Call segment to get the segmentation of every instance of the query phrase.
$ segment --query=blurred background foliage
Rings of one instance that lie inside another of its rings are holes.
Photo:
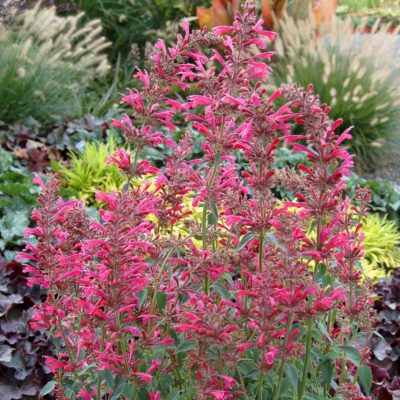
[[[111,121],[126,112],[119,102],[121,95],[134,86],[132,76],[137,66],[146,67],[146,58],[156,40],[161,37],[168,45],[173,42],[183,20],[188,20],[193,28],[230,24],[235,12],[240,6],[240,0],[53,0],[2,0],[0,5],[0,267],[10,262],[21,247],[25,227],[31,223],[30,214],[36,202],[37,189],[31,183],[34,172],[44,173],[56,172],[61,180],[63,197],[80,199],[94,210],[102,205],[95,201],[95,191],[119,189],[124,181],[114,165],[106,165],[107,157],[122,144],[120,133],[111,127]],[[364,221],[366,257],[361,266],[368,278],[374,282],[386,277],[378,286],[380,292],[387,293],[383,287],[391,287],[399,281],[394,272],[400,264],[399,244],[400,202],[400,58],[400,0],[256,0],[259,15],[263,17],[267,28],[277,31],[280,35],[272,47],[278,52],[273,61],[274,72],[266,88],[271,92],[283,82],[296,82],[303,86],[312,83],[322,102],[332,105],[331,118],[344,118],[343,129],[354,125],[351,149],[356,155],[356,172],[347,179],[348,193],[352,195],[358,186],[369,187],[372,193],[371,214]],[[300,164],[307,164],[306,155],[280,147],[274,168],[296,168]],[[196,146],[192,158],[202,157],[201,135],[182,119],[174,136],[175,141],[187,130],[193,131]],[[168,150],[161,145],[158,149],[145,149],[145,158],[162,169],[162,154]],[[394,374],[400,372],[391,364],[390,371],[382,382],[382,396],[386,396]],[[275,186],[274,190],[282,199],[293,198],[293,194]],[[14,397],[3,397],[33,399],[38,396],[10,390]],[[393,329],[388,333],[382,328],[382,340],[389,336],[393,341]],[[0,268],[0,274],[9,279],[9,268]],[[11,380],[1,381],[1,388],[14,384]],[[396,349],[390,341],[393,352],[400,355],[400,344]],[[10,303],[10,312],[1,317],[7,319],[15,306]],[[38,374],[32,374],[27,379],[37,379]],[[240,169],[247,169],[246,163],[242,162]],[[380,357],[377,349],[373,355]]]

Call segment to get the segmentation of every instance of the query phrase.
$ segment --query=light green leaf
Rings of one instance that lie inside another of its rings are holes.
[[[353,362],[356,366],[359,366],[360,364],[361,358],[360,353],[357,348],[353,347],[355,346],[344,345],[342,346],[340,346],[340,348],[346,355],[347,359],[348,359]]]
[[[286,375],[294,390],[297,391],[298,387],[298,382],[299,378],[298,377],[298,373],[297,368],[292,365],[288,364],[287,364],[284,369]]]
[[[363,365],[358,369],[360,381],[364,390],[367,395],[369,395],[371,390],[372,384],[372,374],[371,369],[368,365]]]
[[[49,381],[42,389],[39,394],[40,397],[44,397],[46,395],[50,394],[54,390],[56,383],[56,381],[52,380],[53,381]]]

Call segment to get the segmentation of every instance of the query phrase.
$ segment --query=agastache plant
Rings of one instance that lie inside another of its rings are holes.
[[[46,184],[37,176],[35,180],[43,190],[33,216],[37,226],[26,233],[37,238],[19,257],[29,259],[25,271],[31,274],[30,281],[48,290],[47,300],[36,308],[31,327],[49,331],[58,346],[58,357],[45,360],[55,376],[57,399],[348,399],[368,399],[371,385],[367,343],[372,331],[373,316],[370,292],[362,278],[359,261],[363,255],[361,218],[365,215],[368,194],[360,189],[354,202],[346,197],[345,180],[354,164],[343,143],[351,137],[349,130],[340,133],[340,121],[329,120],[329,107],[321,103],[310,87],[304,90],[294,85],[284,86],[271,95],[265,88],[271,70],[267,63],[274,54],[266,49],[276,34],[264,30],[262,21],[256,18],[254,4],[248,0],[231,25],[190,33],[186,23],[174,47],[167,48],[161,40],[155,45],[149,71],[138,70],[135,76],[141,83],[141,90],[131,90],[121,101],[131,107],[130,113],[113,123],[123,131],[128,146],[109,157],[126,176],[126,184],[120,192],[96,194],[102,205],[99,222],[89,217],[79,201],[63,201],[58,195],[58,180],[52,176]],[[309,166],[300,165],[298,170],[274,168],[275,151],[280,146],[307,153]],[[143,147],[169,146],[164,168],[158,169],[142,157]],[[191,159],[193,130],[202,134],[203,159]],[[277,199],[274,189],[277,185],[296,191],[296,201]],[[177,143],[171,138],[183,117],[191,127]],[[247,161],[244,170],[238,170],[237,154]],[[284,107],[275,107],[277,97],[286,100]],[[194,218],[194,209],[201,209],[201,219]],[[294,124],[302,127],[301,133],[294,134]]]

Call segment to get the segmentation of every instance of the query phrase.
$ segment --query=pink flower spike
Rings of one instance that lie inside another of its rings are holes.
[[[120,149],[116,151],[107,159],[107,164],[115,164],[119,167],[118,168],[125,172],[129,172],[131,167],[131,163],[130,154],[127,150],[123,149]]]

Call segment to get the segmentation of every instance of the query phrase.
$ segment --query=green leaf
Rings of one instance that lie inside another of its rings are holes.
[[[215,218],[217,221],[218,219],[218,211],[216,206],[214,202],[210,202],[209,204],[211,213]]]
[[[334,351],[329,352],[326,356],[326,359],[332,360],[336,360],[336,359],[340,358],[340,354]]]
[[[40,397],[44,397],[46,395],[50,394],[54,390],[56,383],[56,381],[52,380],[53,381],[49,381],[42,389],[39,394]]]
[[[317,324],[320,331],[331,343],[332,341],[332,339],[329,333],[325,324],[320,320],[318,320]]]
[[[165,400],[178,400],[182,399],[182,396],[180,394],[178,389],[173,389],[168,395]]]
[[[196,348],[196,342],[193,340],[187,340],[189,341],[182,342],[176,349],[176,354],[184,353]]]
[[[108,369],[103,369],[105,370],[100,371],[100,373],[102,377],[105,381],[107,383],[108,387],[111,390],[113,388],[114,382],[113,375],[112,371]]]
[[[299,378],[298,377],[298,373],[297,368],[290,364],[286,364],[284,370],[286,375],[290,383],[295,391],[299,390],[298,389],[298,382]]]
[[[209,227],[211,225],[216,226],[217,224],[217,219],[214,214],[209,214],[208,217],[208,223]]]
[[[133,382],[126,382],[123,386],[123,388],[121,394],[125,396],[125,398],[130,399],[132,399],[134,394],[134,386]]]
[[[166,305],[167,301],[167,296],[165,292],[163,291],[158,291],[156,294],[156,300],[160,313],[162,312]]]
[[[212,285],[212,286],[217,293],[224,299],[232,299],[232,295],[225,287],[225,286],[220,283],[216,282],[215,281]]]
[[[333,375],[334,371],[333,364],[330,359],[325,359],[320,365],[320,370],[321,370],[324,383],[330,388],[331,382]]]
[[[10,209],[7,214],[0,219],[0,227],[1,235],[6,242],[11,242],[14,238],[18,239],[24,237],[24,232],[29,223],[28,212],[30,210],[19,210],[15,211]]]
[[[353,347],[355,346],[344,345],[339,348],[345,353],[347,358],[357,366],[361,365],[360,364],[361,358],[360,353],[357,348]]]
[[[238,246],[236,249],[236,251],[240,251],[241,250],[252,240],[258,236],[256,233],[252,232],[248,232],[242,237]]]
[[[360,381],[364,390],[367,396],[368,395],[369,395],[371,390],[372,384],[372,374],[371,369],[368,365],[363,365],[358,369]]]
[[[139,291],[138,292],[138,307],[140,308],[144,303],[147,297],[147,290],[141,290]]]
[[[275,244],[275,246],[280,248],[281,250],[286,251],[286,250],[278,241],[276,237],[273,233],[270,233],[265,236],[265,240],[268,240],[274,244]]]
[[[258,370],[259,370],[258,366],[254,361],[249,359],[250,360],[241,360],[239,364],[240,371],[241,371],[244,376],[244,377],[248,377],[255,378],[258,376]]]
[[[322,400],[322,398],[311,393],[307,392],[304,395],[304,399],[311,400]]]

